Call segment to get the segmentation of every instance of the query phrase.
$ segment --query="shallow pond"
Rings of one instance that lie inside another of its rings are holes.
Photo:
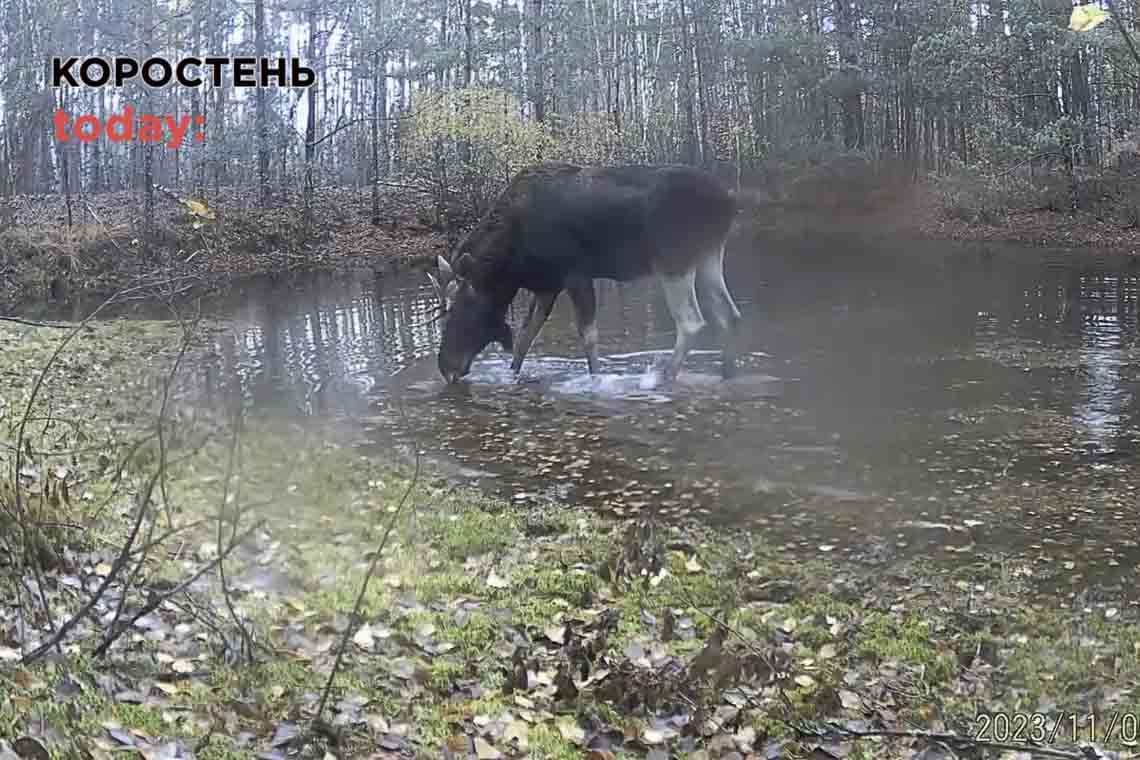
[[[517,380],[509,372],[509,357],[488,349],[460,387],[445,388],[434,366],[438,335],[431,292],[421,275],[281,278],[255,281],[207,305],[212,314],[229,317],[232,330],[219,336],[213,360],[197,365],[191,383],[202,403],[213,404],[239,389],[251,407],[268,414],[337,416],[365,427],[378,446],[413,443],[433,459],[496,494],[521,501],[558,497],[629,516],[647,510],[735,524],[812,555],[822,551],[875,561],[917,553],[950,563],[1004,556],[1029,560],[1035,576],[1078,587],[1092,580],[1136,586],[1140,428],[1138,303],[1140,272],[1134,261],[999,247],[970,250],[834,242],[773,251],[737,245],[728,258],[728,281],[743,313],[744,374],[722,383],[715,334],[704,338],[672,393],[654,388],[646,369],[673,342],[672,323],[656,285],[598,283],[602,374],[588,377],[567,299],[562,298]],[[519,296],[511,320],[520,325],[529,296]]]

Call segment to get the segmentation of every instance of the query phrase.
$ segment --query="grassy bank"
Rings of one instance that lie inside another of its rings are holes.
[[[193,409],[174,402],[161,440],[154,433],[166,372],[177,357],[181,333],[175,325],[135,320],[84,327],[62,351],[25,422],[26,397],[66,331],[0,324],[0,464],[3,468],[0,587],[0,736],[26,757],[108,757],[125,750],[147,757],[252,758],[304,748],[313,757],[585,757],[909,757],[948,734],[1002,741],[1017,748],[1043,730],[1042,745],[1069,753],[1088,740],[1120,748],[1135,730],[1128,717],[1109,729],[1110,716],[1136,715],[1140,657],[1140,615],[1128,604],[1058,605],[1033,593],[1031,568],[983,561],[951,573],[932,564],[866,565],[804,558],[755,534],[714,531],[695,524],[608,520],[569,504],[493,501],[414,469],[395,452],[377,451],[352,428],[247,416],[237,436],[224,409]],[[89,604],[62,641],[31,662],[20,662]],[[198,326],[196,351],[222,325]],[[42,538],[29,546],[52,549],[26,554],[27,530]],[[18,503],[11,472],[21,449]],[[346,643],[326,700],[324,688]],[[137,552],[121,551],[133,530]],[[230,553],[231,536],[245,536]]]

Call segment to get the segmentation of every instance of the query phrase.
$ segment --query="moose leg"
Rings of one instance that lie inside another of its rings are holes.
[[[591,375],[597,374],[598,368],[598,335],[596,323],[596,296],[592,280],[588,279],[584,281],[576,281],[567,285],[567,290],[573,303],[578,331],[584,345],[588,366],[588,370]]]
[[[722,375],[726,380],[735,375],[738,350],[737,343],[737,333],[741,315],[725,283],[723,267],[724,249],[723,244],[716,253],[701,262],[697,270],[697,279],[701,294],[705,296],[711,315],[721,334],[722,346]]]
[[[693,341],[705,324],[696,294],[696,270],[691,270],[681,275],[662,275],[661,280],[668,307],[676,325],[676,336],[674,350],[667,368],[666,380],[671,382],[679,372]]]
[[[526,321],[515,344],[512,371],[518,373],[533,341],[537,336],[551,312],[558,295],[558,291],[553,292],[535,293]]]

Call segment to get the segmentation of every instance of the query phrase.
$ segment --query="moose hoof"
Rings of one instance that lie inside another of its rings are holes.
[[[655,369],[654,373],[656,387],[661,390],[671,390],[675,385],[678,372],[669,366],[665,365]]]

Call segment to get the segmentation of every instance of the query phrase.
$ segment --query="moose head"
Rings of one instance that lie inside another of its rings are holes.
[[[438,257],[438,275],[427,273],[437,297],[442,323],[442,338],[438,355],[439,370],[448,383],[454,383],[468,374],[475,357],[492,341],[497,342],[507,351],[513,350],[512,332],[505,318],[505,308],[498,308],[492,300],[482,293],[462,274],[471,263],[470,253],[463,253],[457,259],[454,267],[442,256]]]

